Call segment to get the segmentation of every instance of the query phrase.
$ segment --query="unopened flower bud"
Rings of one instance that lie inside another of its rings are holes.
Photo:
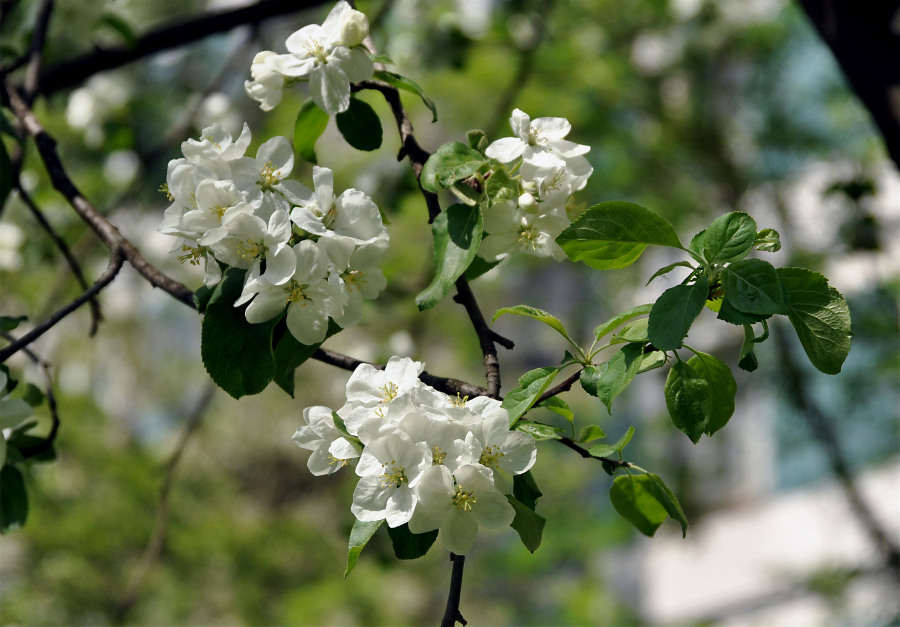
[[[341,28],[341,39],[347,47],[353,47],[361,44],[369,32],[369,23],[367,17],[362,12],[355,10],[351,10],[346,13]]]
[[[530,213],[535,213],[538,209],[538,203],[534,196],[530,193],[526,192],[519,196],[518,203],[520,208],[524,211]]]

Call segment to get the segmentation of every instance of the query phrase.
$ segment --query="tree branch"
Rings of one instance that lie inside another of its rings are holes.
[[[79,85],[91,76],[100,72],[120,67],[134,61],[161,51],[182,46],[202,39],[208,36],[244,25],[255,24],[276,16],[293,13],[322,4],[325,0],[261,0],[255,4],[217,13],[209,13],[181,22],[166,25],[140,36],[133,44],[97,49],[80,57],[50,67],[39,77],[39,92],[47,95],[59,90]]]
[[[34,202],[30,196],[22,187],[17,179],[16,186],[20,198],[31,212],[34,217],[43,228],[65,259],[77,281],[84,291],[90,289],[81,268],[65,241],[61,238]],[[98,300],[93,296],[88,301],[91,313],[91,324],[89,334],[91,336],[95,335],[102,316]]]
[[[467,622],[462,615],[459,609],[463,574],[465,559],[465,555],[458,555],[451,552],[450,557],[452,565],[451,581],[445,613],[441,622],[441,627],[454,627],[458,622],[465,626]]]

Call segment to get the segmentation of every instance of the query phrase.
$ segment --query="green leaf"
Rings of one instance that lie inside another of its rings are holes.
[[[510,525],[518,533],[520,538],[525,546],[530,552],[534,553],[540,545],[546,520],[532,509],[519,501],[513,495],[506,495],[507,500],[511,504],[515,511],[515,516]]]
[[[361,151],[373,151],[379,148],[382,143],[383,133],[380,119],[372,107],[360,98],[351,97],[348,109],[343,112],[336,114],[335,119],[339,130],[347,142],[354,148]]]
[[[295,386],[294,376],[297,368],[311,357],[323,342],[343,329],[333,320],[329,319],[329,326],[324,341],[314,345],[305,345],[299,342],[285,327],[282,336],[277,342],[274,352],[275,366],[274,382],[293,398]]]
[[[673,350],[681,347],[684,339],[687,335],[695,319],[703,309],[708,295],[708,282],[705,276],[700,275],[695,283],[687,285],[679,285],[668,289],[663,293],[652,307],[649,317],[648,336],[651,343],[657,348],[663,350]]]
[[[656,245],[682,248],[676,232],[668,221],[644,207],[626,202],[612,201],[595,205],[587,210],[561,233],[556,239],[571,261],[582,261],[593,268],[604,269],[624,268],[638,259],[647,245]]]
[[[377,54],[370,56],[373,63],[389,64],[393,64],[394,62],[392,58],[385,54]]]
[[[574,423],[574,413],[566,402],[558,396],[554,396],[547,399],[537,406],[545,408],[561,416],[571,423]]]
[[[615,316],[597,327],[593,333],[598,340],[614,329],[626,322],[638,316],[649,314],[652,308],[652,304],[644,304],[632,308]]]
[[[388,533],[391,539],[395,556],[399,559],[403,560],[416,559],[425,555],[430,548],[434,543],[438,535],[438,529],[420,534],[413,533],[409,530],[408,523],[393,528],[387,527]]]
[[[655,497],[654,488],[649,487],[655,482],[647,475],[626,475],[618,477],[614,480],[610,490],[610,498],[614,507],[619,514],[631,523],[643,534],[652,537],[668,515],[666,510]]]
[[[594,440],[606,438],[606,434],[600,426],[596,425],[586,425],[580,432],[576,440],[577,443],[585,443]]]
[[[485,191],[492,204],[506,200],[517,199],[520,194],[520,185],[517,179],[512,178],[503,165],[495,162],[490,176],[485,180]]]
[[[634,434],[635,430],[633,426],[630,426],[624,435],[614,444],[599,444],[594,446],[589,449],[590,454],[596,457],[601,457],[608,458],[615,454],[620,454],[624,448],[630,441]]]
[[[203,285],[194,292],[192,296],[192,299],[196,309],[201,314],[205,313],[208,304],[218,284],[211,286]]]
[[[679,267],[685,267],[693,270],[694,266],[690,263],[686,261],[680,261],[668,265],[656,271],[650,278],[645,285],[648,285],[656,278],[664,275]]]
[[[744,324],[744,341],[741,348],[738,366],[745,371],[752,372],[758,368],[758,361],[754,353],[754,345],[766,338],[756,338],[753,330],[751,324]]]
[[[752,249],[756,240],[756,223],[748,214],[741,212],[732,212],[719,217],[713,221],[706,230],[703,238],[702,253],[708,264],[718,264],[737,261],[744,258]]]
[[[35,385],[31,383],[27,383],[22,398],[29,406],[36,407],[44,402],[45,396],[43,391]]]
[[[435,270],[435,276],[431,284],[416,297],[416,303],[420,312],[433,307],[447,295],[457,279],[463,274],[473,260],[480,245],[483,231],[483,221],[480,207],[460,204],[455,204],[437,216],[432,225],[432,231],[434,246],[433,254]]]
[[[804,268],[780,268],[777,273],[789,294],[788,316],[811,363],[820,371],[827,374],[838,374],[850,350],[851,320],[848,304],[840,293],[828,284],[827,280],[823,275]]]
[[[361,552],[377,530],[384,522],[384,520],[372,522],[364,522],[354,518],[354,522],[349,539],[347,566],[343,578],[347,578],[356,565],[359,556]]]
[[[440,147],[426,162],[421,173],[420,180],[423,189],[436,193],[440,187],[448,188],[458,181],[465,179],[475,174],[484,162],[486,158],[475,150],[460,142],[451,142]]]
[[[712,400],[708,382],[697,373],[690,365],[682,361],[676,361],[668,373],[664,391],[667,408],[675,426],[689,437],[693,443],[697,443],[709,424],[712,411],[711,406]]]
[[[648,331],[649,323],[649,318],[640,318],[629,323],[619,332],[613,335],[611,343],[633,342],[644,343],[649,342],[649,335]]]
[[[481,257],[476,255],[466,270],[464,274],[467,280],[471,281],[481,276],[498,265],[503,260],[499,260],[488,262]]]
[[[272,333],[278,318],[260,324],[252,324],[247,321],[244,314],[245,307],[236,308],[232,305],[242,291],[245,271],[229,267],[210,299],[201,326],[201,355],[204,366],[215,383],[234,398],[261,392],[275,376],[275,361],[272,346]]]
[[[717,318],[731,324],[740,325],[754,324],[765,320],[772,316],[771,314],[761,315],[745,313],[736,309],[726,297],[718,301],[719,306]]]
[[[104,13],[98,20],[99,24],[104,25],[119,35],[122,39],[126,47],[133,48],[138,44],[138,38],[134,31],[133,27],[122,17],[114,13]]]
[[[16,329],[20,324],[28,319],[27,316],[0,316],[0,331],[4,331],[7,332]]]
[[[550,385],[560,370],[555,367],[543,367],[525,373],[519,379],[517,387],[507,393],[501,406],[509,412],[511,428],[517,420],[529,410]]]
[[[597,395],[607,408],[611,415],[611,403],[632,381],[640,369],[643,359],[643,346],[638,343],[629,343],[624,346],[609,359],[597,382]]]
[[[599,397],[599,392],[598,386],[600,377],[607,366],[605,362],[599,366],[589,365],[584,367],[579,374],[579,380],[584,391],[592,396]]]
[[[687,363],[702,378],[709,384],[710,403],[710,413],[709,420],[704,430],[709,437],[727,424],[734,412],[737,386],[731,370],[728,365],[712,355],[701,352],[697,352]]]
[[[574,344],[564,326],[556,317],[549,313],[540,309],[526,305],[517,305],[517,306],[501,308],[495,312],[491,322],[492,324],[502,315],[509,314],[529,317],[542,322],[556,331],[572,344]]]
[[[764,316],[787,313],[787,306],[778,273],[772,265],[760,259],[745,259],[731,264],[722,271],[722,286],[724,290],[723,307],[730,305],[739,312]]]
[[[638,374],[640,374],[663,366],[666,362],[666,353],[663,351],[653,351],[644,354]]]
[[[557,440],[564,436],[564,430],[561,428],[537,422],[520,419],[515,424],[513,428],[531,436],[536,440]]]
[[[437,122],[438,118],[437,110],[435,104],[430,98],[426,97],[422,88],[415,81],[396,73],[383,70],[379,70],[374,73],[374,78],[389,84],[398,89],[404,90],[418,95],[426,106],[431,111],[433,116],[432,123]]]
[[[776,252],[781,249],[780,237],[779,233],[774,229],[768,228],[759,231],[756,236],[755,247],[758,250],[766,252]]]
[[[0,534],[5,532],[23,527],[26,521],[28,513],[28,502],[27,493],[23,478],[19,470],[9,464],[5,464],[0,469]]]
[[[542,494],[530,470],[518,475],[514,475],[513,480],[513,496],[521,503],[533,510],[535,509],[537,500],[542,496]]]
[[[489,144],[486,133],[482,130],[478,129],[473,129],[466,132],[467,143],[469,147],[483,154],[486,150]]]
[[[305,160],[313,164],[317,164],[317,158],[315,152],[315,144],[328,125],[329,115],[318,107],[312,100],[308,100],[302,105],[295,121],[294,130],[294,148],[296,153]]]
[[[4,142],[0,139],[0,208],[2,208],[11,192],[13,185],[12,168],[12,164]]]
[[[686,531],[688,527],[688,521],[676,496],[668,487],[658,475],[649,472],[646,476],[650,477],[652,481],[646,485],[650,492],[654,497],[663,507],[671,518],[680,524],[683,533],[683,537],[686,537]]]

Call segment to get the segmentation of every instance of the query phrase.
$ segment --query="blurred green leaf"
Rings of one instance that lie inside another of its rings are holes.
[[[374,78],[381,80],[398,89],[404,90],[418,95],[426,106],[432,113],[432,123],[437,122],[438,118],[437,110],[434,102],[426,96],[423,89],[413,80],[396,73],[383,70],[377,70],[374,74]]]
[[[294,150],[303,159],[313,164],[317,164],[317,158],[315,152],[315,143],[325,130],[330,116],[322,110],[311,100],[307,100],[301,107],[294,124]]]
[[[618,477],[614,480],[610,490],[610,499],[617,512],[636,527],[643,534],[652,537],[668,515],[666,510],[655,497],[652,478],[647,475],[626,475]]]
[[[363,549],[377,530],[384,522],[384,520],[372,522],[363,522],[355,518],[349,539],[347,566],[343,578],[347,578],[354,568]]]

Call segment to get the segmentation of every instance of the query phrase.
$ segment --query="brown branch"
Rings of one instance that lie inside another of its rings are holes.
[[[534,404],[537,405],[552,397],[556,396],[571,389],[575,382],[579,380],[581,372],[581,368],[573,374],[569,376],[566,380],[550,389],[545,391]]]
[[[486,322],[467,280],[461,276],[456,282],[457,294],[453,300],[464,306],[478,338],[482,352],[488,395],[492,398],[499,399],[501,386],[500,369],[497,350],[493,334]]]
[[[116,608],[114,619],[119,624],[136,604],[139,591],[161,553],[168,535],[169,499],[176,469],[182,457],[188,441],[195,432],[214,395],[216,387],[209,383],[190,415],[176,447],[165,466],[163,479],[160,489],[154,528],[141,560],[129,580],[125,595]]]
[[[187,305],[193,307],[192,291],[187,287],[162,273],[146,260],[128,239],[124,237],[115,226],[106,219],[80,192],[68,175],[58,155],[55,141],[44,129],[31,110],[16,90],[7,85],[6,90],[11,108],[35,143],[49,175],[54,188],[62,194],[80,217],[92,228],[104,244],[109,247],[112,253],[120,253],[153,287],[159,287]]]
[[[452,564],[451,582],[444,616],[441,623],[441,627],[454,627],[458,622],[464,626],[468,623],[462,615],[459,609],[463,574],[465,561],[465,556],[456,554],[451,552],[450,557]]]
[[[168,49],[175,48],[200,40],[208,36],[245,25],[256,24],[273,17],[296,12],[322,4],[325,0],[261,0],[255,4],[228,11],[206,14],[181,22],[166,25],[142,35],[133,44],[104,48],[97,48],[92,52],[71,60],[49,67],[39,78],[40,92],[47,95],[59,90],[79,85],[91,76],[100,72],[117,68],[142,58]]]
[[[62,239],[37,206],[29,194],[24,190],[18,180],[16,186],[20,198],[48,235],[63,256],[72,272],[82,289],[86,291],[89,287],[79,263],[72,253],[66,242]],[[93,336],[97,332],[99,323],[102,318],[99,303],[94,296],[88,301],[91,313],[91,323],[89,335]]]
[[[95,296],[113,280],[123,266],[125,259],[121,250],[116,248],[111,251],[109,264],[106,270],[91,287],[70,303],[52,314],[40,324],[14,342],[0,350],[0,364],[17,352],[25,348],[75,310]]]
[[[43,52],[46,41],[46,37],[53,8],[54,0],[42,0],[32,34],[32,38],[28,54],[28,63],[24,80],[23,99],[29,106],[34,102],[39,85],[41,71],[43,67]]]

